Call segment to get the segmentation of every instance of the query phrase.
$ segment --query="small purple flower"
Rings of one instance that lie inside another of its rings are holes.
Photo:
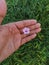
[[[26,27],[23,29],[23,33],[25,34],[29,34],[30,33],[30,29]]]

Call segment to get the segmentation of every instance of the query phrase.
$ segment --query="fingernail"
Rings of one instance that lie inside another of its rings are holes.
[[[37,23],[37,26],[41,26],[41,24],[39,23]]]

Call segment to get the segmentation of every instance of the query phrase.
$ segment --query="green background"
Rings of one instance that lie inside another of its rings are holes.
[[[25,44],[18,49],[18,50],[5,60],[1,63],[0,64],[1,65],[49,65],[49,0],[6,0],[8,9],[7,14],[2,24],[4,24],[15,21],[23,20],[26,19],[24,20],[29,19],[35,19],[39,22],[41,23],[42,30],[37,36],[34,40],[32,40],[26,44]]]

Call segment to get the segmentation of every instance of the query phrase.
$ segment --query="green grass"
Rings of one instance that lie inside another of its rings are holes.
[[[25,19],[36,19],[39,23],[40,21],[42,29],[41,34],[40,32],[34,40],[32,40],[26,44],[25,44],[21,47],[7,59],[0,64],[1,65],[49,65],[49,0],[7,0],[7,4],[8,8],[7,14],[2,24],[5,24],[10,22],[17,21]]]

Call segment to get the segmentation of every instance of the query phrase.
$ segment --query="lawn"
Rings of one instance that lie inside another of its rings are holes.
[[[1,65],[49,65],[49,0],[6,0],[8,9],[7,14],[2,24],[4,24],[17,21],[25,19],[35,19],[39,22],[41,23],[42,30],[37,36],[35,39],[30,41],[22,46],[14,53],[0,64]]]

